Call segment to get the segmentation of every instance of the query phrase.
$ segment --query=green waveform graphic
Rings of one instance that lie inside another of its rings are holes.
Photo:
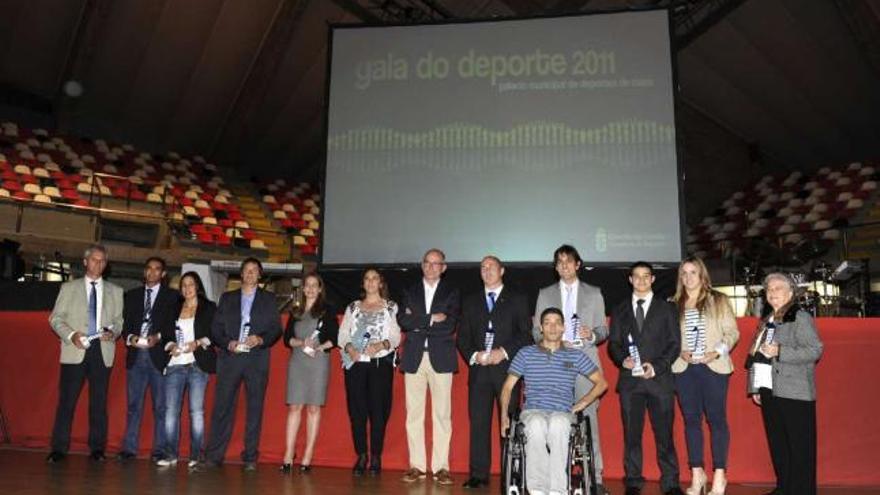
[[[371,151],[413,149],[445,149],[500,148],[580,146],[607,144],[646,144],[673,143],[675,138],[675,126],[642,120],[625,120],[606,124],[598,128],[578,129],[559,123],[539,121],[518,126],[506,131],[495,131],[474,124],[456,123],[423,132],[403,132],[387,128],[376,127],[356,129],[328,136],[328,150],[349,151]]]

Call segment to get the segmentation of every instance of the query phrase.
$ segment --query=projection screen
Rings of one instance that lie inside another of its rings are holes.
[[[667,10],[581,16],[412,26],[331,28],[331,53],[328,91],[327,149],[322,216],[322,266],[417,263],[427,248],[441,247],[450,263],[476,262],[490,252],[509,262],[546,262],[560,243],[574,244],[589,263],[621,263],[639,259],[661,262],[680,262],[682,249],[679,179],[675,141],[672,58]]]

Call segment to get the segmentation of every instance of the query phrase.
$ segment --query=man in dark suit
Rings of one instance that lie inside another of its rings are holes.
[[[71,428],[77,401],[85,380],[89,381],[89,427],[88,444],[91,451],[90,457],[93,461],[104,462],[108,420],[106,404],[110,375],[115,355],[115,341],[122,331],[123,319],[123,289],[103,279],[103,273],[107,265],[107,251],[101,244],[94,244],[85,251],[83,262],[85,269],[84,277],[68,281],[62,285],[49,320],[52,328],[60,340],[60,373],[58,402],[51,442],[52,451],[47,457],[47,462],[55,463],[63,461],[69,448]]]
[[[684,495],[679,486],[679,469],[673,439],[674,397],[674,383],[670,367],[680,352],[680,333],[677,310],[674,304],[655,296],[651,290],[654,279],[652,265],[640,261],[631,266],[629,279],[633,289],[632,297],[620,303],[612,312],[609,342],[609,353],[612,360],[621,370],[616,390],[619,394],[624,434],[624,462],[626,495],[639,495],[644,481],[642,474],[642,438],[646,408],[651,422],[656,444],[657,461],[661,471],[661,489],[665,495]]]
[[[146,260],[144,267],[144,285],[127,291],[124,296],[124,319],[123,340],[127,348],[126,366],[127,398],[127,416],[122,448],[117,457],[123,461],[136,457],[138,450],[141,421],[147,386],[152,396],[153,412],[153,437],[151,458],[154,462],[162,457],[166,447],[164,427],[166,401],[163,373],[169,357],[160,344],[162,332],[173,328],[175,319],[174,309],[178,301],[178,292],[161,284],[166,275],[166,262],[160,257],[151,257]]]
[[[458,349],[469,366],[468,400],[470,425],[470,476],[463,486],[467,488],[476,488],[487,485],[491,458],[491,422],[494,405],[498,402],[510,362],[521,347],[531,344],[531,330],[529,310],[525,295],[518,293],[503,285],[504,266],[496,256],[485,256],[481,262],[480,271],[484,289],[468,296],[462,304],[462,317],[458,339]],[[512,406],[518,404],[518,392],[514,392]]]
[[[241,289],[224,293],[221,297],[213,320],[211,341],[218,347],[216,393],[206,457],[208,465],[217,466],[222,464],[231,436],[235,417],[236,399],[240,385],[245,382],[246,414],[244,449],[241,454],[245,471],[256,471],[263,407],[269,372],[270,348],[278,339],[282,332],[274,295],[259,288],[258,283],[262,273],[262,265],[257,258],[247,258],[240,265]]]
[[[406,335],[400,366],[405,378],[407,420],[406,426],[410,463],[410,468],[401,479],[408,484],[425,478],[427,466],[425,455],[424,424],[426,389],[430,391],[433,417],[432,464],[433,479],[439,484],[448,485],[454,483],[449,471],[449,448],[452,430],[451,411],[451,397],[453,374],[459,369],[455,346],[455,330],[459,314],[460,300],[459,291],[441,278],[446,269],[445,255],[440,249],[431,249],[425,253],[422,263],[423,278],[404,292],[398,319],[399,325]]]

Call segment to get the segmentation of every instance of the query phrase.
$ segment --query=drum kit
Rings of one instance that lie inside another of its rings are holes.
[[[868,287],[862,274],[867,273],[865,262],[846,260],[835,266],[822,259],[833,247],[832,241],[818,240],[804,240],[792,248],[783,249],[764,241],[752,242],[743,252],[744,261],[740,259],[739,269],[735,270],[737,282],[747,286],[746,303],[746,314],[760,317],[766,303],[764,288],[761,283],[766,274],[774,272],[787,273],[797,287],[795,297],[799,305],[815,317],[850,316],[864,316],[866,297]]]

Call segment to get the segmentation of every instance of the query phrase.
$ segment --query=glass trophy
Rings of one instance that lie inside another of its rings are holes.
[[[185,342],[185,338],[183,330],[181,329],[179,325],[175,325],[175,340],[177,347],[179,353],[183,353]]]
[[[243,323],[242,327],[241,327],[239,336],[238,343],[235,348],[235,351],[241,353],[250,352],[250,347],[245,343],[250,333],[251,328],[250,321]]]
[[[368,329],[364,334],[360,346],[359,346],[352,342],[352,346],[359,352],[359,357],[357,361],[353,360],[347,352],[341,352],[344,369],[349,369],[357,362],[369,362],[371,358],[364,353],[364,352],[371,339],[371,335]]]
[[[637,377],[643,376],[645,373],[645,371],[641,361],[638,349],[634,342],[631,333],[628,336],[628,350],[629,356],[633,362],[632,376]]]
[[[94,334],[82,335],[80,337],[80,342],[85,349],[88,349],[91,345],[93,341],[100,339],[105,332],[111,332],[112,334],[113,325],[101,328],[101,331],[95,332]]]
[[[776,326],[775,323],[769,322],[768,321],[767,325],[767,330],[764,341],[764,344],[772,344],[774,339]]]
[[[493,348],[495,334],[491,320],[490,320],[485,334],[484,343],[484,349],[486,353],[490,353]]]
[[[319,320],[315,329],[309,338],[310,340],[318,341],[323,324],[323,320]],[[302,349],[304,353],[311,357],[315,355],[316,351],[313,347],[304,345],[303,349]]]
[[[365,353],[367,346],[371,343],[372,337],[371,332],[370,334],[369,330],[365,332],[362,340],[362,344],[360,350],[360,362],[369,362],[371,358]]]
[[[694,326],[692,330],[693,334],[693,347],[691,350],[691,356],[692,360],[702,360],[705,356],[705,334],[702,332],[700,332],[698,327]]]
[[[581,323],[578,315],[574,313],[571,318],[571,332],[569,342],[571,347],[580,349],[584,347],[584,340],[580,336],[579,332],[581,327]]]
[[[144,347],[148,346],[148,336],[151,325],[150,318],[147,314],[141,328],[140,334],[136,340],[136,345],[139,346]]]

